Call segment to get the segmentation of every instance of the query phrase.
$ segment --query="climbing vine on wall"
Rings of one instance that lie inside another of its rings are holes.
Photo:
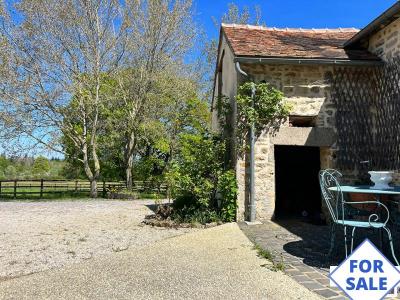
[[[229,126],[230,122],[236,122],[236,140],[237,150],[239,154],[243,154],[247,146],[246,142],[249,137],[249,129],[251,124],[254,124],[256,137],[260,135],[265,130],[277,128],[286,120],[292,108],[291,104],[284,100],[283,93],[267,83],[257,83],[247,82],[239,86],[236,98],[237,109],[236,120],[231,120],[228,116],[233,114],[228,97],[220,97],[217,106],[218,106],[219,118],[221,126],[231,132]],[[254,100],[252,97],[252,90],[254,86]]]

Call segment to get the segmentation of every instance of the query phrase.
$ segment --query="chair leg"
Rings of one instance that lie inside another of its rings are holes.
[[[347,244],[347,228],[348,227],[344,226],[344,234],[345,250],[346,258],[348,257]]]
[[[334,249],[334,245],[336,237],[336,223],[332,223],[331,227],[330,238],[330,248],[328,253],[328,257],[330,258],[332,257],[332,253]]]
[[[357,227],[353,227],[351,235],[351,250],[350,254],[351,253],[353,252],[354,240],[354,235],[356,228]]]
[[[395,261],[397,266],[399,266],[400,265],[396,257],[394,252],[393,241],[392,237],[391,232],[388,228],[384,227],[382,228],[387,232],[389,240],[391,251],[393,257]]]

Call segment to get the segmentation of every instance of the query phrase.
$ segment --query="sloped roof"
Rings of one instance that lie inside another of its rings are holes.
[[[259,26],[228,24],[222,24],[222,31],[225,35],[230,46],[236,56],[257,57],[296,58],[318,59],[369,60],[380,60],[377,56],[365,50],[351,49],[344,49],[343,45],[359,31],[355,28],[337,29],[287,29],[270,28]]]
[[[400,17],[400,2],[397,1],[389,8],[374,20],[371,22],[355,35],[345,43],[345,47],[357,46],[357,44],[368,38],[373,34],[385,27]]]

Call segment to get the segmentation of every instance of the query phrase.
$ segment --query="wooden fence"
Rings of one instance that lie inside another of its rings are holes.
[[[41,198],[50,194],[81,194],[90,192],[90,182],[82,180],[49,180],[45,179],[31,180],[0,180],[0,198],[17,198],[17,196],[35,196]],[[140,181],[133,181],[133,191],[138,192],[148,192],[163,193],[167,190],[165,184],[155,185],[150,182]],[[101,193],[103,197],[107,197],[107,192],[112,191],[118,191],[126,187],[125,182],[120,181],[116,182],[106,181],[97,181],[98,189],[98,193]]]

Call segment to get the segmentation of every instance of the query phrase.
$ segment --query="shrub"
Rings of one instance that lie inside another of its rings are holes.
[[[171,166],[166,176],[168,184],[172,184],[172,188],[169,189],[174,199],[173,207],[175,212],[172,217],[178,222],[190,223],[197,222],[203,224],[210,222],[223,221],[231,222],[235,220],[236,216],[236,203],[237,187],[235,175],[234,171],[224,171],[224,161],[225,143],[220,137],[212,134],[205,130],[201,133],[180,135],[180,150],[175,161]]]
[[[183,210],[183,209],[188,207],[195,208],[199,208],[200,206],[199,204],[193,196],[192,194],[183,194],[185,195],[181,195],[176,198],[173,203],[173,207],[176,211]]]
[[[215,194],[219,176],[223,167],[223,157],[225,149],[223,141],[209,132],[205,131],[197,134],[184,134],[180,136],[180,149],[174,163],[167,174],[167,182],[174,182],[174,187],[172,197],[177,200],[176,205],[181,208],[184,206],[194,206],[198,209],[213,209],[217,207],[215,199]]]
[[[218,179],[218,190],[220,201],[220,212],[222,220],[228,222],[232,222],[236,220],[237,200],[237,196],[238,188],[235,173],[233,170],[229,170],[221,175]]]
[[[175,210],[171,217],[175,222],[180,223],[189,223],[194,224],[196,223],[203,224],[222,221],[219,214],[215,210],[205,209],[201,209],[194,207],[188,207],[186,206],[181,209]]]
[[[210,133],[207,129],[197,127],[197,130],[179,136],[179,150],[177,157],[167,173],[167,182],[170,192],[175,200],[174,207],[176,212],[175,217],[180,220],[196,220],[202,223],[217,218],[229,222],[235,221],[236,217],[238,188],[234,171],[224,169],[224,162],[226,147],[226,142],[222,134],[217,136]],[[250,126],[254,124],[258,136],[262,131],[276,128],[286,120],[292,107],[284,100],[283,93],[266,83],[255,84],[248,81],[239,87],[236,99],[237,105],[237,130],[238,150],[240,154],[244,154],[247,149],[246,144]],[[230,122],[227,122],[232,112],[229,97],[218,97],[217,107],[221,128],[229,129]],[[255,93],[253,98],[253,88]]]

